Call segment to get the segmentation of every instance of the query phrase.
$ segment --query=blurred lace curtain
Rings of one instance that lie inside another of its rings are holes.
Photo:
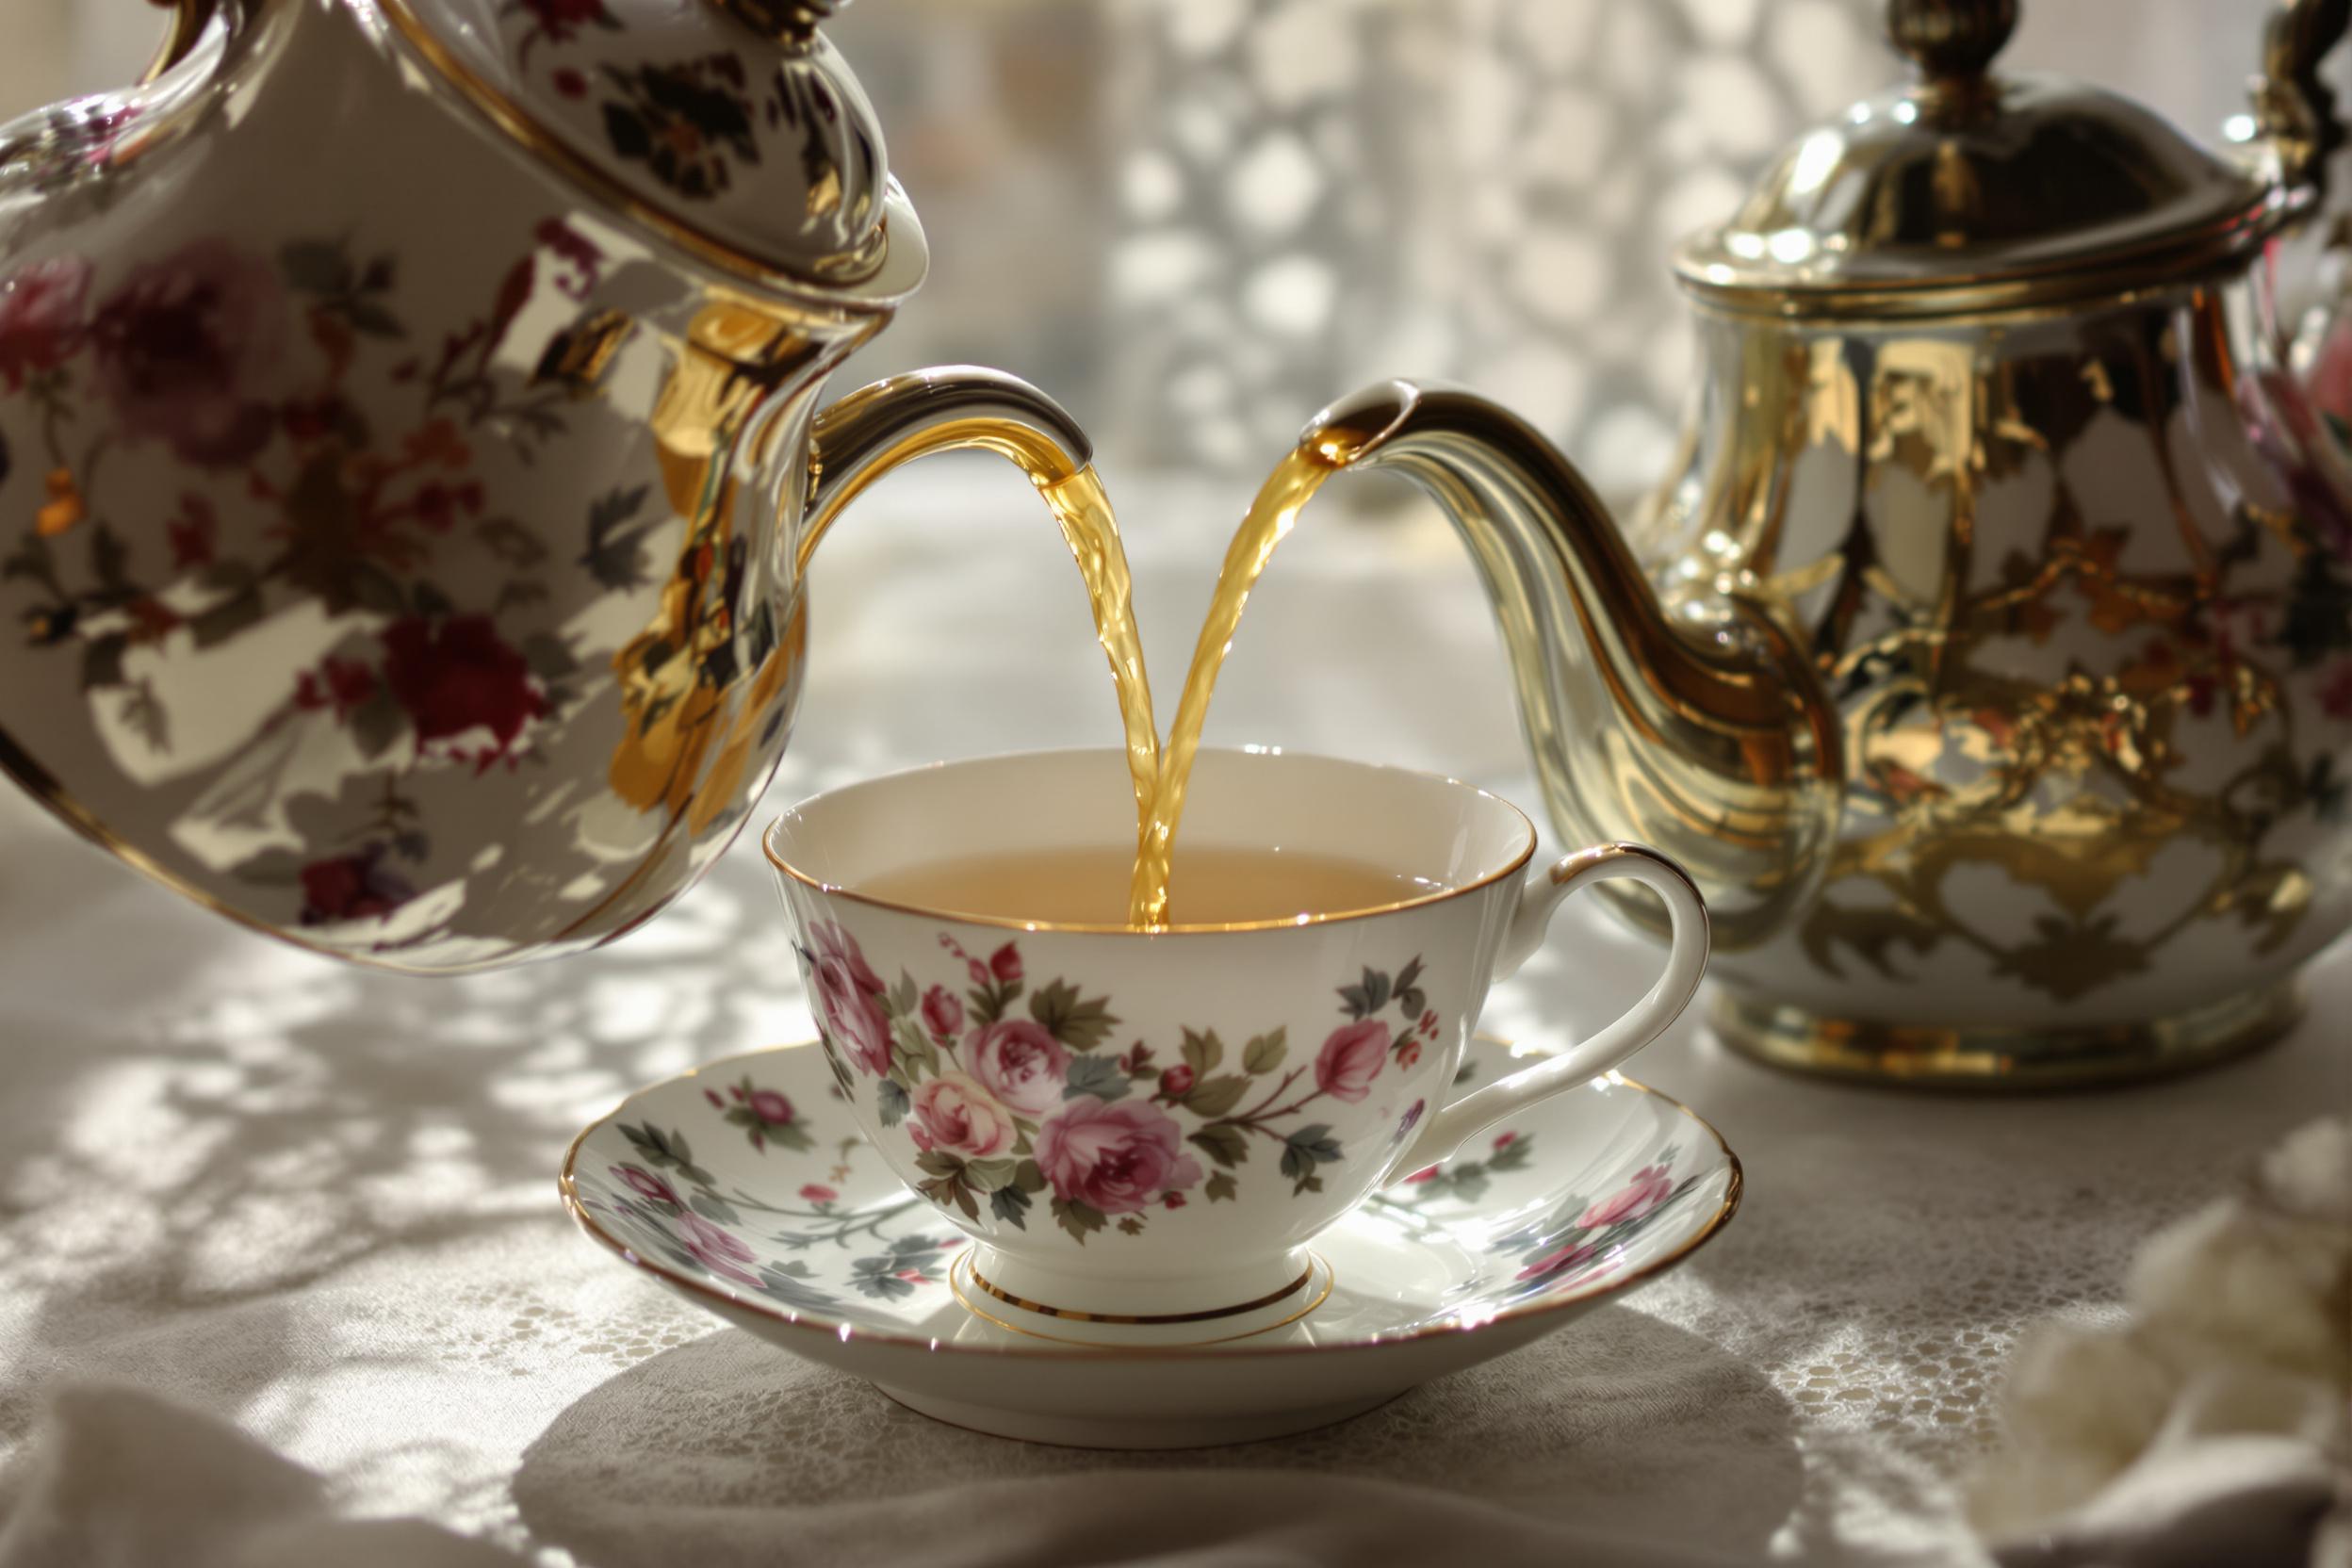
[[[1060,396],[1093,433],[1114,474],[1158,466],[1256,476],[1315,408],[1367,379],[1399,373],[1454,378],[1508,401],[1560,439],[1604,491],[1625,498],[1663,469],[1688,376],[1688,335],[1663,257],[1674,237],[1727,212],[1768,157],[1801,126],[1891,82],[1900,69],[1879,43],[1881,0],[862,0],[829,24],[882,111],[894,166],[924,215],[937,260],[929,286],[843,379],[952,358],[995,364],[1028,376]],[[2080,76],[2145,98],[2202,137],[2241,108],[2267,0],[2029,0],[2006,63]],[[130,78],[154,40],[159,14],[138,0],[0,0],[0,113]]]

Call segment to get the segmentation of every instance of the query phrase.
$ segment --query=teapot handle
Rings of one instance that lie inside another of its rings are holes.
[[[195,49],[213,20],[222,9],[221,0],[150,0],[151,5],[173,10],[169,31],[140,79],[141,86],[152,83],[184,61]],[[234,0],[227,8],[233,14],[237,8]]]

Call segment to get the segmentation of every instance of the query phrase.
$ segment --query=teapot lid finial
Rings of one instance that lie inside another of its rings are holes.
[[[371,0],[439,76],[534,157],[580,186],[591,205],[638,222],[767,291],[856,306],[886,306],[920,284],[928,258],[919,222],[889,171],[877,116],[839,51],[817,30],[846,0]]]
[[[1890,0],[1886,20],[1886,32],[1895,48],[1913,61],[1922,76],[1935,81],[1984,76],[2013,31],[2017,18],[2017,0]]]
[[[1685,288],[1721,308],[1779,316],[1838,318],[1936,318],[2078,303],[2198,277],[2241,261],[2309,200],[2260,172],[2210,152],[2148,107],[2110,91],[2051,76],[1993,69],[2018,19],[2017,0],[1888,0],[1886,27],[1891,43],[1917,65],[1918,80],[1855,105],[1786,150],[1729,221],[1684,241],[1674,257]]]

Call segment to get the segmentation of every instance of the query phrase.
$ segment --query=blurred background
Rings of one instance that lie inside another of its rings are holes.
[[[860,0],[828,25],[880,108],[893,163],[932,236],[936,269],[926,288],[855,368],[876,373],[950,359],[1000,365],[1054,390],[1093,432],[1113,477],[1163,468],[1239,479],[1264,473],[1311,412],[1365,379],[1396,373],[1452,377],[1509,401],[1560,440],[1608,495],[1636,495],[1663,469],[1687,378],[1688,335],[1663,256],[1676,236],[1725,215],[1761,167],[1797,130],[1895,79],[1871,0]],[[2084,77],[2143,98],[2206,138],[2242,106],[2265,6],[2254,0],[2047,0],[2028,5],[2005,63]],[[138,0],[0,0],[0,116],[134,77],[156,37],[161,14]]]

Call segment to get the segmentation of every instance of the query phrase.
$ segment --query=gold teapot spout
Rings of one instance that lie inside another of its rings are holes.
[[[951,365],[890,377],[844,395],[818,416],[811,430],[808,506],[796,544],[797,565],[804,571],[817,546],[845,508],[877,480],[908,461],[944,449],[988,449],[1015,463],[1050,499],[1054,488],[1088,468],[1092,445],[1070,415],[1054,400],[1015,376],[982,367]]]
[[[1719,948],[1737,949],[1769,938],[1812,897],[1824,871],[1841,808],[1843,768],[1836,712],[1801,640],[1735,582],[1676,584],[1669,603],[1643,574],[1612,519],[1570,461],[1518,416],[1475,394],[1395,381],[1374,384],[1317,415],[1300,440],[1337,467],[1401,472],[1438,502],[1472,551],[1501,626],[1544,797],[1555,825],[1572,843],[1631,838],[1659,846],[1693,873],[1708,901]],[[1657,905],[1629,899],[1620,908],[1639,923],[1663,930]]]

